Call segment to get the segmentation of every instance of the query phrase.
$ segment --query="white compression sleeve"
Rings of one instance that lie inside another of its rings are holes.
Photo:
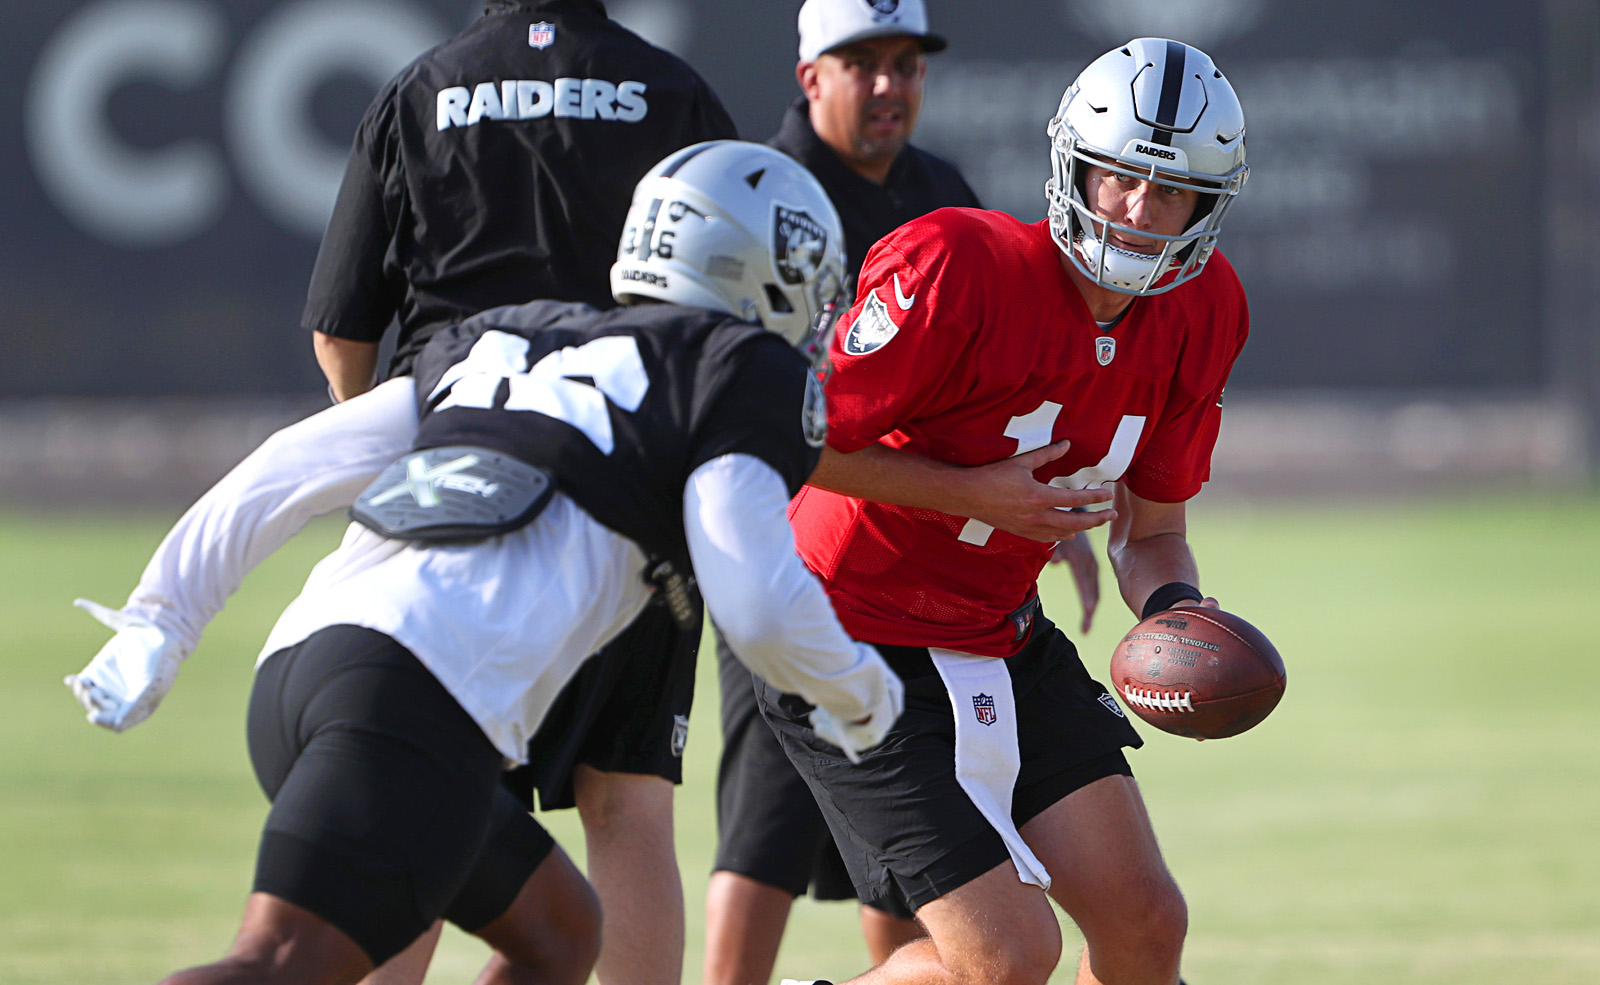
[[[788,497],[781,476],[767,464],[749,455],[729,454],[696,468],[686,485],[684,520],[692,562],[708,610],[730,647],[743,663],[780,690],[798,694],[844,721],[864,718],[878,708],[884,697],[889,672],[875,648],[852,641],[840,625],[820,583],[799,560],[786,516]]]
[[[159,545],[124,610],[149,620],[179,640],[184,656],[193,651],[204,628],[236,590],[246,574],[299,531],[314,516],[351,504],[368,483],[409,449],[417,428],[414,380],[401,377],[276,432],[191,506]]]

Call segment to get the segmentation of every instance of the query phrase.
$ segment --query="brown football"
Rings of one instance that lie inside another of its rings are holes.
[[[1286,687],[1284,662],[1271,642],[1244,618],[1218,609],[1187,606],[1163,611],[1139,622],[1118,644],[1112,656],[1110,671],[1113,687],[1125,705],[1141,719],[1165,731],[1194,739],[1215,739],[1236,735],[1258,725],[1277,705]]]

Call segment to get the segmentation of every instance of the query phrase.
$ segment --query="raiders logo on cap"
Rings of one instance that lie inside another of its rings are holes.
[[[893,15],[898,9],[900,0],[868,0],[868,4],[879,17],[888,17]]]
[[[810,273],[816,269],[826,252],[827,234],[821,225],[806,212],[776,206],[774,218],[773,255],[778,274],[789,286],[804,283]]]

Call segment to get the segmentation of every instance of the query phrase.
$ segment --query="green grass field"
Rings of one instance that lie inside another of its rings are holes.
[[[1194,505],[1192,534],[1210,592],[1263,628],[1281,648],[1291,673],[1287,697],[1271,719],[1244,737],[1200,745],[1152,731],[1134,761],[1170,862],[1191,901],[1191,932],[1184,974],[1191,985],[1504,985],[1593,985],[1600,977],[1600,661],[1592,628],[1600,617],[1600,499],[1522,497],[1350,507]],[[0,983],[14,985],[142,983],[224,951],[247,889],[264,802],[249,771],[242,727],[255,649],[315,558],[337,542],[336,525],[315,525],[254,576],[212,629],[159,714],[121,737],[88,726],[60,679],[83,665],[107,633],[69,604],[77,594],[120,604],[171,517],[4,516],[0,516],[0,862]],[[679,806],[678,838],[690,918],[686,982],[699,982],[703,889],[713,841],[712,784],[717,738],[714,673],[703,673]],[[864,965],[851,907],[801,903],[778,968],[780,976],[847,976]],[[475,941],[451,932],[428,981],[469,982],[484,952]],[[1111,601],[1081,649],[1097,675],[1131,618]],[[1046,605],[1064,625],[1076,603],[1065,578],[1048,576]],[[544,817],[575,856],[583,843],[570,813]]]

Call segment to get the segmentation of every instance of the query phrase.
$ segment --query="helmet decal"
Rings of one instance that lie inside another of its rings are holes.
[[[793,210],[780,205],[775,207],[773,230],[773,258],[778,273],[785,283],[795,285],[803,283],[814,274],[826,251],[828,235],[820,224],[803,210]]]

